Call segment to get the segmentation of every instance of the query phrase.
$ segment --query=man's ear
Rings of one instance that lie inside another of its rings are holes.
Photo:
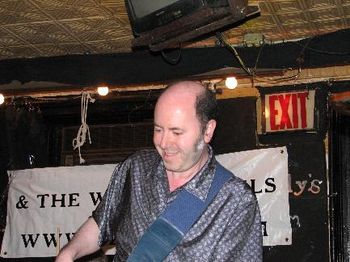
[[[211,140],[214,134],[214,133],[216,126],[216,120],[212,120],[214,119],[210,120],[209,121],[206,125],[206,128],[204,134],[204,139],[205,143],[207,143],[208,144]]]

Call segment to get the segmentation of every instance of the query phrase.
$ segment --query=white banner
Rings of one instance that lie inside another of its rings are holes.
[[[7,209],[7,222],[1,250],[1,257],[42,257],[55,256],[60,248],[72,238],[73,234],[82,223],[90,216],[92,211],[105,190],[115,165],[94,165],[90,166],[84,166],[30,169],[26,170],[10,171],[10,178],[11,182],[9,190]]]
[[[100,165],[33,169],[13,171],[9,172],[11,183],[9,190],[8,202],[7,223],[1,249],[1,257],[15,258],[20,257],[44,257],[55,256],[60,248],[68,242],[81,224],[89,217],[101,198],[116,164]],[[291,230],[289,214],[287,155],[286,147],[278,148],[246,151],[216,156],[223,165],[248,182],[256,193],[261,211],[264,237],[264,245],[291,245]]]
[[[217,156],[217,160],[224,166],[231,171],[237,176],[247,181],[257,196],[261,213],[263,232],[263,241],[265,246],[288,245],[292,245],[292,232],[290,223],[289,206],[288,162],[288,156],[286,147],[273,148],[245,151],[235,153],[231,153]]]

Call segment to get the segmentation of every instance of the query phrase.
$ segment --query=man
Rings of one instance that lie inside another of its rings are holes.
[[[62,250],[57,258],[56,262],[69,261],[96,251],[105,243],[112,241],[116,244],[116,254],[113,261],[125,261],[132,252],[143,234],[164,210],[178,195],[181,189],[185,189],[192,194],[204,201],[209,191],[217,166],[216,161],[209,143],[213,136],[216,125],[216,103],[214,95],[199,83],[188,81],[176,83],[168,87],[158,100],[154,114],[154,135],[153,139],[156,150],[145,150],[135,153],[115,169],[103,199],[93,214],[78,231],[73,239]],[[195,223],[184,236],[180,243],[170,252],[164,261],[262,261],[262,240],[259,208],[255,196],[245,182],[231,174],[229,179]]]

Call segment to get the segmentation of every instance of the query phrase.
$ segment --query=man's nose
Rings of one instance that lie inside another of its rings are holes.
[[[161,137],[160,146],[162,149],[166,149],[169,143],[169,135],[165,132],[164,132]]]

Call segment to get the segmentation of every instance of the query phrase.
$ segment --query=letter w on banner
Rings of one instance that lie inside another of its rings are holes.
[[[1,257],[13,258],[26,257],[46,257],[55,256],[61,248],[73,237],[74,233],[89,216],[99,202],[106,188],[112,173],[116,165],[100,165],[33,169],[13,171],[9,171],[11,183],[9,188],[7,222],[1,250]],[[238,176],[246,180],[252,187],[257,196],[262,215],[262,226],[264,237],[264,245],[291,245],[291,230],[289,214],[288,188],[287,152],[285,147],[246,151],[216,156],[224,166],[232,171]]]

